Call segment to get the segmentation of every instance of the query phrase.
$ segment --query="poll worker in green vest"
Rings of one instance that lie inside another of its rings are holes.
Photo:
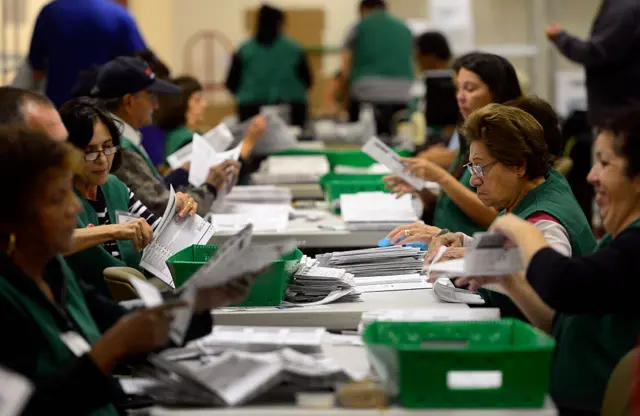
[[[206,215],[217,195],[217,190],[222,188],[240,169],[239,163],[235,162],[217,165],[211,168],[206,183],[199,187],[193,187],[188,184],[188,171],[184,169],[176,169],[166,179],[161,176],[142,145],[139,129],[152,123],[153,114],[158,105],[156,93],[179,94],[180,88],[166,81],[157,78],[146,63],[140,59],[129,57],[119,57],[109,62],[100,68],[92,95],[104,101],[106,107],[122,127],[120,152],[122,159],[121,166],[112,173],[125,183],[144,205],[156,215],[162,215],[169,199],[169,183],[175,184],[174,188],[191,196],[198,203],[199,215]],[[263,132],[251,130],[244,140],[258,142]]]
[[[439,183],[442,190],[438,196],[426,190],[418,192],[396,175],[386,176],[387,187],[397,194],[418,193],[424,205],[433,214],[424,213],[425,222],[432,224],[416,223],[394,229],[388,236],[395,244],[404,238],[423,238],[427,243],[443,229],[463,232],[471,236],[474,232],[486,230],[498,214],[495,209],[485,206],[476,195],[475,189],[469,182],[471,176],[469,171],[463,167],[468,162],[469,144],[463,134],[459,134],[460,143],[453,162],[447,170],[424,158],[416,158],[407,161],[411,169],[419,167],[420,173],[426,175],[424,179]],[[472,52],[457,59],[453,66],[455,77],[458,106],[463,119],[468,118],[472,112],[493,102],[500,103],[516,99],[523,95],[514,68],[505,58],[492,54],[477,52]]]
[[[83,152],[84,163],[80,167],[79,173],[74,176],[74,190],[82,205],[83,211],[78,216],[78,228],[85,230],[76,233],[72,247],[66,258],[67,263],[78,276],[99,290],[103,295],[109,297],[110,293],[103,277],[103,270],[108,267],[130,267],[138,269],[143,249],[153,240],[154,231],[160,222],[160,218],[154,215],[121,180],[109,173],[117,169],[121,163],[119,130],[113,119],[99,101],[87,97],[83,97],[66,102],[60,110],[60,115],[69,133],[68,141]],[[176,192],[176,215],[183,217],[196,214],[198,204],[187,194]],[[128,215],[121,219],[120,214]],[[139,218],[125,222],[133,217]]]
[[[73,175],[82,164],[82,155],[69,144],[54,141],[50,136],[31,130],[0,126],[0,185],[13,202],[0,205],[0,323],[2,327],[2,341],[0,345],[0,365],[22,374],[34,383],[34,391],[22,415],[35,416],[53,414],[68,415],[116,416],[124,413],[124,394],[112,373],[118,365],[143,363],[148,353],[169,346],[170,311],[185,304],[175,300],[155,308],[128,311],[115,302],[100,295],[89,286],[77,279],[59,254],[70,249],[78,215],[82,208],[73,190]],[[194,315],[185,340],[190,340],[210,334],[212,326],[210,309],[241,300],[249,291],[248,279],[241,279],[234,286],[199,291],[194,304]]]
[[[533,324],[556,337],[556,351],[552,367],[551,396],[563,414],[598,415],[608,379],[619,360],[637,344],[640,327],[640,316],[637,305],[638,301],[640,258],[637,251],[640,244],[640,110],[636,108],[617,114],[602,129],[595,143],[595,162],[587,179],[595,187],[596,197],[606,234],[593,254],[577,258],[569,258],[556,251],[536,226],[513,215],[506,215],[497,219],[490,230],[504,233],[512,243],[518,246],[526,269],[526,275],[522,273],[510,276],[458,279],[455,284],[468,285],[473,289],[489,284],[499,284]]]
[[[407,108],[411,98],[410,91],[415,79],[414,62],[414,45],[412,33],[402,21],[388,13],[385,0],[361,0],[359,8],[361,19],[349,32],[342,53],[341,79],[345,90],[349,90],[350,104],[350,114],[352,121],[359,116],[359,106],[364,103],[373,104],[376,111],[378,134],[392,134],[391,120],[394,114]]]
[[[312,85],[312,76],[304,50],[300,44],[282,33],[285,25],[285,15],[283,11],[268,5],[263,5],[258,12],[255,35],[240,46],[233,56],[225,85],[235,98],[237,114],[241,122],[249,119],[260,113],[261,108],[268,105],[289,104],[291,111],[290,121],[292,125],[304,128],[308,115],[308,103],[307,94]]]

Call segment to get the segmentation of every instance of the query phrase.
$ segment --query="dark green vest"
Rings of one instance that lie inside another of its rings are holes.
[[[102,294],[110,298],[111,296],[103,276],[104,269],[110,267],[128,267],[139,268],[141,253],[136,251],[133,244],[130,240],[116,242],[119,250],[122,261],[115,258],[105,250],[103,245],[99,245],[66,257],[66,261],[78,277],[101,291]],[[107,182],[100,187],[106,201],[109,217],[111,224],[117,224],[116,211],[128,211],[129,192],[125,184],[113,175],[109,175]],[[76,192],[83,206],[83,212],[77,216],[78,228],[85,228],[90,224],[97,226],[99,222],[96,212],[91,205],[80,193]]]
[[[512,213],[520,218],[525,219],[537,212],[543,212],[556,218],[567,231],[572,249],[572,257],[579,257],[591,254],[596,246],[596,242],[590,226],[581,208],[578,204],[566,180],[558,171],[551,171],[547,176],[545,182],[528,193],[514,209]],[[478,293],[485,299],[485,307],[499,307],[502,317],[512,317],[526,321],[525,316],[507,296],[487,289],[479,289]],[[499,215],[505,215],[504,211]]]
[[[67,330],[60,328],[55,314],[60,314],[35,284],[28,280],[27,276],[18,276],[10,278],[6,276],[0,276],[0,297],[6,302],[14,307],[16,316],[28,321],[34,321],[41,332],[45,342],[39,345],[38,356],[32,358],[37,361],[37,378],[43,380],[71,365],[77,358],[74,354],[63,342],[59,336]],[[100,332],[90,313],[81,290],[72,273],[61,258],[57,259],[64,275],[67,294],[65,309],[80,335],[91,345],[95,344],[101,336]],[[111,403],[90,413],[91,416],[117,416],[118,412]],[[19,284],[13,279],[26,279]]]
[[[121,145],[122,149],[130,150],[134,152],[141,156],[145,161],[156,177],[160,180],[162,180],[162,176],[157,169],[147,154],[143,152],[135,145],[129,140],[123,136],[121,136]]]
[[[640,330],[640,320],[639,316],[615,315],[596,316],[557,314],[551,334],[556,338],[556,350],[551,373],[551,395],[557,406],[580,410],[600,411],[605,391],[610,376],[618,362],[632,349],[636,347]],[[607,234],[598,245],[597,250],[605,247],[611,242],[612,236]],[[629,226],[631,228],[640,228],[640,219]],[[616,277],[603,275],[603,279]],[[606,297],[615,294],[601,294]]]
[[[262,104],[275,104],[281,101],[290,102],[307,103],[307,89],[298,74],[299,61],[303,56],[302,48],[298,43],[281,34],[271,45],[264,45],[252,39],[244,43],[237,52],[241,63],[242,72],[239,86],[236,96],[237,105]]]
[[[410,80],[414,79],[413,48],[413,38],[411,32],[402,21],[383,11],[373,13],[362,20],[355,29],[356,37],[352,52],[353,53],[351,77],[351,83],[356,82],[365,77],[377,77]]]
[[[166,133],[165,142],[165,159],[169,156],[188,144],[192,141],[194,132],[186,127],[187,126],[182,126],[170,131]]]

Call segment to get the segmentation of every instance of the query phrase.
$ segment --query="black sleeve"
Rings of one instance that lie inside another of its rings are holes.
[[[313,84],[313,80],[308,60],[306,54],[302,50],[300,57],[298,65],[297,73],[301,80],[303,82],[307,89],[311,88],[312,84]]]
[[[231,93],[236,94],[239,88],[242,74],[242,65],[241,61],[237,52],[233,55],[231,64],[228,72],[227,79],[225,84],[227,88]]]
[[[559,312],[572,314],[637,313],[637,300],[640,289],[640,280],[637,275],[640,268],[640,256],[637,251],[640,246],[640,229],[633,228],[623,232],[607,246],[589,256],[580,258],[568,258],[549,248],[543,249],[535,254],[530,263],[527,273],[528,280],[534,289],[549,306]]]

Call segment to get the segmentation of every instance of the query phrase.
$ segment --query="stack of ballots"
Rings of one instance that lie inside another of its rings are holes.
[[[337,268],[319,267],[319,260],[309,258],[305,256],[301,261],[299,268],[287,290],[285,298],[286,303],[309,306],[326,304],[338,301],[343,302],[351,302],[360,300],[360,293],[355,287],[354,276],[343,269]]]
[[[413,274],[419,274],[423,267],[423,261],[425,253],[418,248],[398,246],[392,246],[350,251],[329,253],[318,256],[318,267],[327,267],[340,268],[353,275],[356,279],[360,277],[387,276],[393,276]]]
[[[340,196],[340,201],[341,213],[346,226],[350,230],[361,231],[387,231],[396,227],[418,221],[415,209],[412,202],[411,195],[405,195],[399,198],[393,195],[382,192],[362,192],[354,194],[344,194]]]
[[[330,172],[330,166],[326,156],[320,156],[312,155],[310,156],[271,156],[262,163],[259,171],[252,175],[252,180],[254,184],[262,185],[273,184],[316,184],[320,178]]]
[[[251,186],[235,186],[226,196],[226,201],[230,203],[252,203],[256,204],[263,203],[273,203],[290,205],[292,201],[292,194],[290,189],[271,185],[265,185],[261,186],[257,185]]]

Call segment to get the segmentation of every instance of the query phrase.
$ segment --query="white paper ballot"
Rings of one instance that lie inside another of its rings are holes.
[[[203,185],[206,181],[210,167],[214,166],[228,160],[237,160],[239,159],[242,142],[235,148],[225,152],[220,152],[212,143],[220,140],[233,141],[233,136],[226,124],[221,124],[207,134],[208,138],[203,137],[198,135],[194,135],[193,142],[193,149],[191,159],[191,166],[189,172],[189,183],[197,187]]]
[[[169,200],[160,224],[155,231],[152,243],[144,249],[140,265],[145,269],[172,287],[176,288],[172,276],[166,263],[167,259],[183,249],[195,244],[206,244],[213,235],[214,229],[212,225],[196,214],[185,218],[180,218],[175,214],[176,206],[176,199],[175,192],[171,186]]]
[[[153,285],[144,280],[137,278],[131,278],[130,281],[140,298],[144,303],[145,307],[150,308],[158,306],[163,303],[163,298],[160,291]]]
[[[196,136],[200,137],[214,148],[218,152],[222,152],[228,149],[228,147],[233,143],[233,135],[220,134],[220,130],[216,130],[217,127],[208,131],[208,132],[201,136],[197,133],[194,133],[194,137]],[[193,143],[191,142],[167,157],[167,161],[172,169],[177,169],[192,161],[193,147]]]
[[[193,143],[189,143],[167,157],[167,161],[170,166],[173,170],[177,169],[183,166],[187,163],[191,161],[192,154],[193,150]]]
[[[362,148],[362,151],[378,162],[386,166],[393,172],[401,176],[405,181],[416,189],[421,190],[426,186],[425,182],[421,179],[406,173],[404,163],[400,160],[400,156],[388,146],[376,137],[371,137]]]
[[[186,286],[180,297],[180,300],[188,302],[188,306],[183,307],[173,311],[173,317],[170,326],[169,338],[178,346],[183,345],[189,326],[190,326],[194,309],[198,290],[195,286]]]
[[[33,391],[33,385],[28,379],[21,375],[0,367],[0,416],[16,416],[20,415],[22,411]]]

